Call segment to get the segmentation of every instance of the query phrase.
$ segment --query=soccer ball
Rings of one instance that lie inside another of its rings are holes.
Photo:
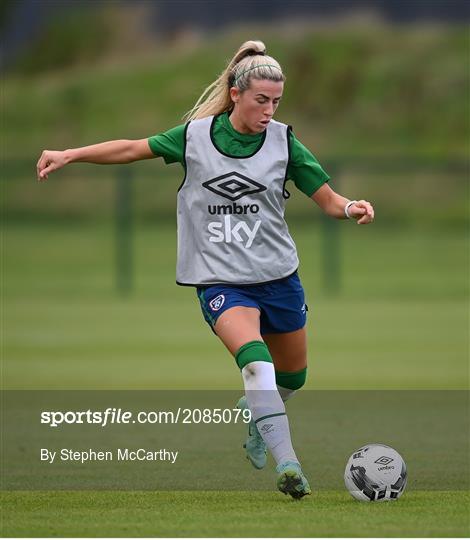
[[[352,454],[347,463],[344,475],[345,484],[347,489],[354,498],[361,501],[385,501],[398,499],[404,491],[407,481],[407,471],[405,462],[397,451],[387,445],[379,444],[369,444],[360,448]]]

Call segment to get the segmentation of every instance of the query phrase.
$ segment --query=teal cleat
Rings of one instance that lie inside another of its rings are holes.
[[[310,495],[312,493],[308,482],[301,470],[300,464],[294,461],[286,461],[276,466],[276,471],[279,475],[277,481],[277,486],[279,491],[296,499],[300,499],[306,495]]]
[[[248,428],[248,438],[243,446],[246,451],[246,457],[256,469],[262,469],[265,467],[267,460],[267,448],[255,424],[254,420],[251,420]],[[245,396],[242,396],[237,404],[237,408],[241,410],[248,409],[247,401]]]

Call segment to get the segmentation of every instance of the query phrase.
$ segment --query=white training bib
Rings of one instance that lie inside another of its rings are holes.
[[[287,277],[297,269],[299,263],[295,245],[289,233],[284,217],[286,199],[285,192],[286,171],[289,159],[289,126],[272,120],[268,125],[262,146],[251,156],[243,158],[230,157],[217,149],[213,141],[212,133],[215,117],[211,116],[203,119],[192,121],[186,127],[185,144],[186,178],[178,193],[177,206],[178,234],[177,283],[183,285],[239,284],[243,285],[263,283]]]

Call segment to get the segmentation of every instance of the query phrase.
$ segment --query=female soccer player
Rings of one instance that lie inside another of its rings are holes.
[[[249,460],[258,470],[266,465],[266,448],[270,451],[276,463],[278,490],[297,499],[312,493],[292,445],[284,403],[306,380],[307,359],[305,326],[307,308],[297,270],[299,263],[295,246],[284,219],[284,207],[289,194],[284,186],[289,178],[327,214],[338,219],[353,218],[359,225],[373,222],[374,212],[372,205],[364,200],[349,200],[334,192],[327,183],[329,178],[311,153],[295,137],[290,127],[272,119],[282,97],[285,78],[278,62],[267,54],[261,41],[248,41],[242,45],[218,79],[207,88],[186,117],[187,123],[155,136],[139,140],[118,140],[62,151],[43,151],[37,165],[38,181],[45,181],[50,173],[72,162],[86,162],[104,164],[126,163],[161,156],[167,163],[180,162],[185,170],[185,178],[178,191],[178,239],[177,284],[195,286],[205,320],[234,357],[241,371],[246,394],[237,402],[240,409],[249,408],[252,416],[245,448]]]

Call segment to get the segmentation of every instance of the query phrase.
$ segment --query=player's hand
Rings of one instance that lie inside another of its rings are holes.
[[[48,174],[62,167],[67,163],[64,151],[54,151],[44,150],[37,164],[37,178],[39,182],[44,181],[48,179]]]
[[[364,200],[360,200],[355,203],[349,207],[349,214],[352,218],[356,219],[358,224],[367,224],[371,223],[374,219],[374,211],[373,207],[369,202]]]

